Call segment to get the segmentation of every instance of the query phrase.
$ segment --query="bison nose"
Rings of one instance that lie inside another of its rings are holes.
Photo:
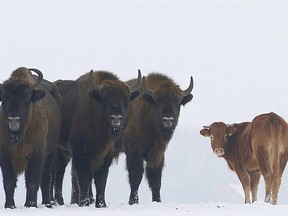
[[[163,126],[166,128],[171,128],[173,125],[174,118],[172,117],[163,117],[162,120]]]
[[[216,148],[215,147],[214,152],[218,157],[222,157],[225,153],[224,149],[222,148]]]
[[[114,127],[119,128],[121,125],[122,120],[123,116],[121,115],[111,115],[110,117],[111,121],[111,125]]]
[[[20,127],[20,117],[8,117],[8,126],[11,131],[15,132],[19,131]]]

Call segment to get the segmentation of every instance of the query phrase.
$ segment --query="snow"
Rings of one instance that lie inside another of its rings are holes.
[[[162,203],[151,203],[151,193],[144,178],[140,186],[139,196],[140,205],[128,206],[129,188],[125,166],[125,156],[121,155],[118,163],[111,166],[106,189],[107,209],[97,209],[93,206],[80,208],[75,205],[56,206],[52,209],[47,209],[40,205],[38,209],[27,209],[23,207],[25,199],[24,175],[19,176],[15,197],[17,209],[7,210],[3,208],[5,199],[2,185],[0,182],[0,215],[28,216],[39,215],[67,215],[72,216],[97,214],[122,216],[139,215],[219,215],[284,215],[288,209],[288,195],[287,168],[284,172],[278,198],[278,205],[274,206],[264,203],[264,186],[262,177],[258,191],[258,202],[251,204],[243,204],[244,200],[242,187],[235,173],[230,171],[225,161],[213,155],[208,139],[198,135],[202,126],[219,120],[230,123],[252,120],[258,114],[273,111],[288,120],[288,104],[287,100],[288,56],[288,2],[282,1],[174,1],[104,1],[0,1],[0,24],[1,28],[0,41],[0,81],[6,80],[12,71],[21,66],[38,68],[43,72],[46,79],[53,81],[59,79],[75,79],[92,69],[102,69],[114,72],[124,81],[136,77],[139,67],[143,75],[153,71],[163,72],[170,76],[184,89],[188,87],[190,75],[194,77],[193,101],[182,108],[178,126],[166,152],[161,193]],[[63,192],[66,204],[70,201],[70,165],[65,175]],[[41,203],[41,193],[39,192],[37,203]]]

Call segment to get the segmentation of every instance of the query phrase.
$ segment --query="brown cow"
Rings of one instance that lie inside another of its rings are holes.
[[[282,174],[286,165],[288,157],[288,126],[285,120],[274,113],[269,113],[256,116],[251,123],[247,122],[238,124],[228,125],[222,122],[215,122],[208,127],[205,128],[200,131],[201,135],[211,138],[212,149],[218,157],[223,157],[227,162],[229,167],[234,171],[235,171],[242,185],[245,196],[245,203],[251,203],[250,190],[252,194],[252,202],[257,201],[257,192],[260,176],[261,173],[264,178],[266,187],[265,198],[265,202],[273,204],[277,204],[277,196],[281,181]]]

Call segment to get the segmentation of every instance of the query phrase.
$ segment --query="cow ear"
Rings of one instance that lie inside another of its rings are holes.
[[[155,102],[155,101],[152,97],[152,96],[145,94],[143,94],[142,98],[147,102],[151,104],[154,104]]]
[[[182,100],[181,103],[183,106],[187,103],[191,101],[193,97],[193,96],[191,93],[186,96],[184,97],[183,98]]]
[[[1,92],[1,83],[0,86],[0,103],[2,101]]]
[[[89,92],[89,96],[94,99],[101,103],[102,99],[101,101],[101,97],[98,91],[94,90],[92,90]]]
[[[205,137],[210,137],[210,130],[208,129],[202,129],[200,132],[201,135]]]
[[[236,134],[234,133],[238,131],[239,130],[235,127],[228,127],[227,130],[227,134],[228,136],[232,136],[234,134]]]
[[[130,97],[130,101],[138,97],[140,93],[140,91],[136,90],[138,91],[136,91],[132,93],[131,93]]]
[[[32,90],[31,101],[31,102],[35,102],[41,99],[45,96],[46,93],[44,91],[40,90]]]

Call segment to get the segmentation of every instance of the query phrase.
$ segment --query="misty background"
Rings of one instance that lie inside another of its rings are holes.
[[[199,132],[203,125],[209,125],[215,121],[223,121],[227,123],[250,121],[257,115],[273,111],[288,120],[287,84],[288,70],[288,2],[258,1],[146,1],[0,1],[0,83],[6,80],[15,69],[22,66],[37,68],[43,72],[44,78],[53,81],[60,79],[69,79],[74,80],[90,70],[106,70],[117,74],[121,80],[125,81],[136,77],[139,68],[144,76],[153,71],[164,73],[171,77],[185,90],[188,86],[191,75],[194,79],[193,100],[182,108],[178,126],[166,152],[162,183],[162,201],[177,203],[220,202],[244,203],[242,187],[235,173],[230,171],[225,161],[216,157],[212,152],[209,139],[200,136]],[[127,203],[130,191],[125,166],[125,156],[121,155],[118,164],[111,167],[106,190],[106,203]],[[288,204],[288,178],[286,170],[282,179],[278,202]],[[151,193],[148,188],[146,180],[143,178],[139,193],[140,203],[151,203]],[[23,174],[19,179],[16,191],[16,205],[22,205],[25,199]],[[66,204],[70,202],[70,171],[68,166],[65,178],[64,192]],[[259,201],[264,199],[264,185],[262,177],[258,194]],[[3,185],[0,183],[0,204],[4,203]]]

